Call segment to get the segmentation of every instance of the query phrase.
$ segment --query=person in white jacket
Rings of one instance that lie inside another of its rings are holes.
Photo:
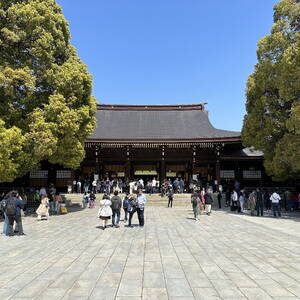
[[[107,223],[109,219],[110,219],[112,215],[112,211],[111,206],[112,202],[108,199],[106,198],[100,201],[100,207],[98,213],[99,218],[102,220],[102,229],[105,230],[103,229],[107,228]]]

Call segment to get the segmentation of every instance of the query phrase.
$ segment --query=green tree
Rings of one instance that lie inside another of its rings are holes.
[[[70,45],[70,36],[68,24],[55,0],[0,0],[0,181],[10,181],[37,167],[42,160],[47,160],[52,163],[58,163],[66,167],[74,168],[78,166],[84,157],[84,140],[93,132],[96,123],[95,119],[96,101],[91,95],[92,85],[92,79],[85,66],[78,57],[75,48]]]
[[[272,176],[274,180],[285,180],[289,178],[300,178],[300,4],[298,0],[283,0],[274,6],[274,23],[271,34],[259,40],[257,54],[258,62],[255,66],[254,72],[248,79],[246,94],[247,100],[246,107],[247,113],[244,119],[242,134],[243,143],[247,146],[254,146],[255,148],[263,151],[265,156],[265,165],[267,173]]]

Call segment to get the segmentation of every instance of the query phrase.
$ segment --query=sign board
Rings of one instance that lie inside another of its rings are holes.
[[[177,173],[176,175],[176,172],[167,172],[166,175],[166,177],[176,177]]]
[[[220,170],[220,177],[226,179],[234,179],[235,177],[235,171],[233,170]]]
[[[261,179],[261,171],[259,170],[243,170],[243,178],[248,179]]]
[[[117,175],[117,177],[125,177],[125,172],[118,172]]]
[[[134,173],[134,175],[143,175],[148,176],[153,175],[157,175],[157,171],[155,170],[136,170]]]
[[[70,179],[72,177],[71,174],[71,170],[57,170],[56,173],[56,178],[59,179]]]

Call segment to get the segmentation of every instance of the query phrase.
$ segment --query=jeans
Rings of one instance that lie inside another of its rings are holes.
[[[262,217],[263,215],[263,210],[264,206],[263,208],[263,202],[261,201],[257,201],[257,205],[256,203],[257,207],[256,206],[257,211],[257,216],[261,215]]]
[[[244,212],[245,201],[238,201],[240,202],[241,212]]]
[[[144,226],[144,208],[140,209],[142,208],[137,208],[137,212],[138,216],[139,224],[141,227]]]
[[[119,224],[120,220],[120,210],[113,210],[112,213],[112,224],[115,225],[115,217],[117,217],[116,224],[117,222],[117,226]]]
[[[124,212],[124,221],[127,222],[128,218],[128,212],[127,208],[123,208]]]
[[[10,216],[8,217],[9,227],[9,231],[7,235],[13,235],[14,233],[13,224],[14,226],[14,220],[16,223],[16,230],[19,235],[22,234],[23,234],[23,229],[21,216]]]
[[[132,218],[134,214],[136,211],[137,210],[133,210],[129,212],[129,221],[128,226],[129,226],[133,225],[131,224],[132,220]]]
[[[281,217],[280,204],[278,203],[272,203],[272,209],[274,217],[276,217],[276,211],[278,215],[280,217]]]
[[[8,235],[9,235],[9,223],[8,218],[4,213],[5,220],[4,218],[3,227],[3,234]]]
[[[50,203],[49,201],[50,209],[50,213],[53,213],[55,210],[55,204],[52,200]]]
[[[200,214],[199,207],[197,206],[195,207],[193,207],[194,218],[197,219],[198,215]]]

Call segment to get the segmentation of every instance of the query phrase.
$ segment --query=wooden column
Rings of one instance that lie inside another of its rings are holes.
[[[217,160],[215,169],[216,173],[216,179],[219,185],[221,183],[220,170],[220,161],[218,158]]]
[[[161,149],[161,156],[159,170],[159,179],[161,185],[162,181],[166,178],[166,172],[165,155],[165,146],[162,146]]]
[[[192,149],[192,154],[191,169],[191,177],[192,177],[195,171],[196,167],[196,153],[197,155],[196,150],[197,150],[196,146],[193,146]]]

